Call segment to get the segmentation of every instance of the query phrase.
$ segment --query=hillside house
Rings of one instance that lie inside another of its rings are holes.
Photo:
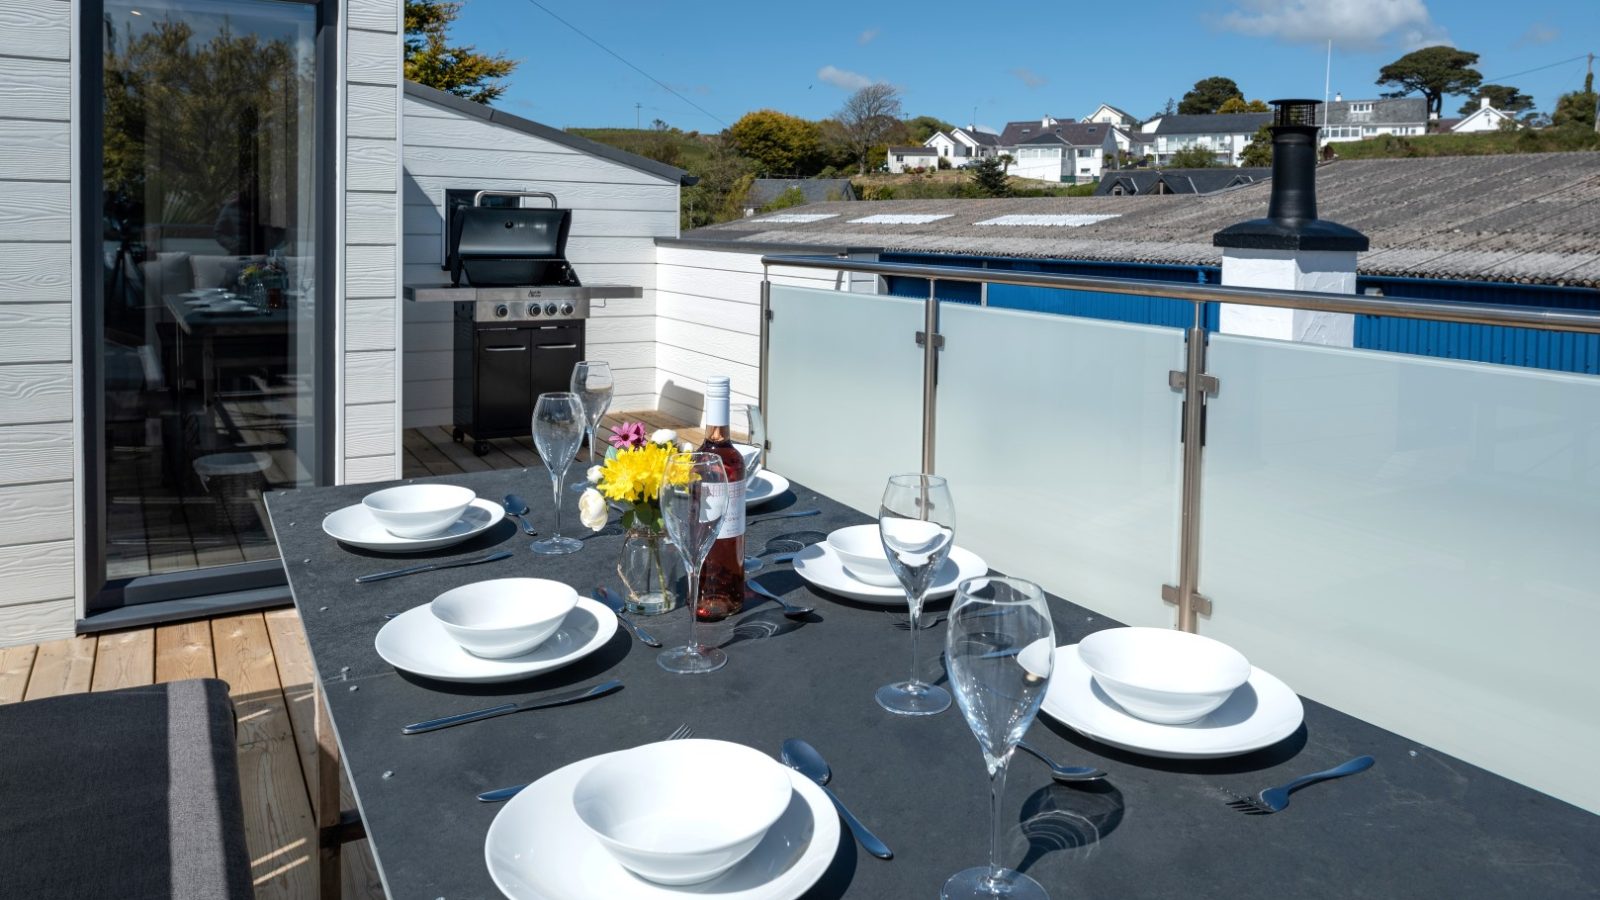
[[[1008,171],[1018,177],[1056,183],[1088,182],[1098,178],[1108,158],[1114,158],[1118,145],[1113,127],[1096,123],[1085,123],[1043,117],[1040,121],[1010,122],[999,138],[1002,152],[1010,154],[1015,161]]]
[[[1156,120],[1152,132],[1155,138],[1154,155],[1158,165],[1166,165],[1178,151],[1194,147],[1204,148],[1212,152],[1218,165],[1238,166],[1244,149],[1259,128],[1271,122],[1271,113],[1237,113],[1205,115],[1169,115]],[[1146,123],[1145,128],[1150,128],[1152,124]]]
[[[1348,101],[1338,98],[1326,105],[1324,112],[1324,123],[1320,137],[1322,144],[1358,140],[1383,135],[1413,136],[1427,133],[1427,101],[1423,98],[1404,98]]]
[[[1136,129],[1139,124],[1139,120],[1130,114],[1116,107],[1103,103],[1093,112],[1081,121],[1112,125],[1123,128]]]
[[[887,149],[886,158],[887,170],[891,173],[899,173],[920,168],[928,169],[936,167],[941,154],[936,148],[925,146],[892,146]]]
[[[1479,108],[1466,117],[1449,121],[1449,125],[1438,130],[1447,130],[1453,133],[1477,133],[1498,131],[1506,127],[1516,127],[1516,119],[1513,115],[1492,107],[1489,97],[1481,97]],[[1439,125],[1444,126],[1446,120],[1440,120]]]

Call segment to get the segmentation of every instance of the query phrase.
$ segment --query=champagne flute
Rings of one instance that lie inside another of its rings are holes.
[[[608,363],[601,361],[581,361],[576,364],[571,374],[570,388],[581,400],[586,418],[586,430],[589,464],[594,465],[596,458],[594,445],[595,433],[612,400],[614,388],[614,381]],[[589,486],[585,480],[580,480],[569,488],[575,493],[581,493]]]
[[[910,679],[885,686],[876,691],[877,702],[888,712],[903,715],[933,715],[948,709],[952,699],[947,691],[918,678],[918,651],[919,619],[925,595],[945,562],[953,544],[955,513],[947,481],[943,477],[926,474],[895,475],[889,479],[880,505],[879,534],[890,565],[906,593],[910,617],[912,651]]]
[[[745,467],[744,473],[747,495],[763,466],[766,443],[766,430],[762,413],[759,406],[751,404],[739,408],[747,424],[745,435],[748,443],[743,445],[735,444],[744,457]],[[745,556],[743,560],[744,569],[747,574],[761,568],[765,561],[758,555],[751,554]],[[743,452],[745,447],[753,448],[747,453]]]
[[[988,865],[970,868],[954,874],[941,890],[941,900],[1049,900],[1044,888],[1029,876],[1000,865],[1001,805],[1009,759],[1039,711],[1053,667],[1054,631],[1044,592],[1038,585],[1024,580],[997,576],[970,579],[961,583],[947,622],[945,660],[958,705],[980,745],[990,779],[992,817]]]
[[[721,649],[704,645],[700,639],[699,597],[701,568],[717,536],[729,496],[727,473],[719,456],[708,451],[670,454],[664,469],[659,495],[661,513],[669,537],[679,550],[687,573],[690,637],[688,645],[663,650],[658,656],[658,664],[667,671],[682,674],[704,674],[720,669],[726,662],[726,654]]]
[[[584,435],[585,414],[583,404],[577,395],[569,392],[543,393],[538,397],[533,416],[532,429],[535,446],[551,477],[556,523],[550,536],[532,543],[531,548],[534,552],[547,555],[567,554],[581,550],[582,541],[560,535],[560,510],[562,499],[561,485]]]

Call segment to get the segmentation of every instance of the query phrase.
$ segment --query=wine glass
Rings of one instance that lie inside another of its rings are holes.
[[[536,553],[554,555],[576,552],[582,548],[582,541],[559,535],[562,486],[567,471],[583,438],[585,425],[584,407],[578,396],[569,392],[542,393],[537,400],[533,416],[532,429],[535,446],[551,477],[556,521],[551,536],[532,543],[531,548]]]
[[[710,673],[726,664],[726,655],[721,649],[707,646],[700,642],[699,605],[701,567],[717,537],[728,499],[728,478],[720,457],[709,451],[670,454],[664,469],[659,495],[661,513],[669,537],[679,550],[687,573],[690,637],[688,645],[663,650],[658,656],[658,664],[667,671],[682,674]]]
[[[1044,697],[1053,666],[1054,629],[1042,588],[1026,580],[996,576],[970,579],[961,583],[947,623],[945,660],[958,705],[980,745],[990,779],[992,817],[988,865],[970,868],[954,874],[941,889],[941,900],[978,900],[982,898],[1013,900],[1049,900],[1043,886],[1025,874],[1000,866],[1001,804],[1009,758],[1035,718]]]
[[[948,692],[917,677],[919,619],[925,595],[944,564],[953,544],[955,513],[947,481],[943,477],[926,474],[895,475],[889,479],[881,502],[878,531],[890,565],[905,591],[909,608],[912,646],[911,672],[909,680],[884,686],[876,692],[877,703],[889,712],[902,715],[932,715],[946,710],[952,701]]]
[[[747,424],[745,435],[748,443],[742,446],[736,445],[742,452],[745,446],[754,449],[743,456],[745,464],[744,477],[747,495],[756,482],[757,476],[763,467],[766,443],[766,430],[762,413],[759,406],[753,404],[740,407],[740,412]],[[743,563],[746,574],[761,568],[765,562],[760,556],[752,554],[744,556]]]
[[[581,400],[586,418],[586,430],[589,464],[594,465],[596,457],[594,446],[595,433],[611,402],[614,389],[614,381],[608,363],[601,361],[583,361],[576,363],[571,374],[570,388]],[[574,493],[582,493],[589,486],[584,479],[570,486]]]

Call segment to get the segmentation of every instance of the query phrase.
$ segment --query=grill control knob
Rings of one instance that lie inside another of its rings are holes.
[[[529,317],[538,317],[541,313],[541,306],[537,303],[529,303],[527,306],[526,312]]]
[[[575,309],[573,304],[569,302],[561,304],[561,312],[565,315],[571,315],[574,313]]]
[[[547,316],[553,316],[557,315],[558,309],[555,303],[552,302],[545,305],[544,311]]]
[[[510,312],[508,305],[504,304],[498,304],[495,309],[495,316],[498,318],[505,318],[509,316]]]

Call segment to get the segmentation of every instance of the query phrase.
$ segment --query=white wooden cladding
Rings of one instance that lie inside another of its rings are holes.
[[[72,162],[72,6],[60,0],[0,0],[0,586],[0,647],[71,635],[77,615],[74,421],[76,417],[73,314],[74,289]]]
[[[566,254],[585,283],[638,285],[646,290],[643,299],[598,302],[586,327],[586,357],[610,362],[616,383],[612,410],[656,409],[654,285],[656,237],[677,235],[679,186],[666,179],[546,139],[409,96],[404,99],[404,280],[411,284],[442,283],[449,276],[440,268],[443,191],[448,188],[492,188],[550,191],[562,207],[575,210]],[[403,310],[404,426],[452,425],[452,310],[449,304],[406,303]]]

